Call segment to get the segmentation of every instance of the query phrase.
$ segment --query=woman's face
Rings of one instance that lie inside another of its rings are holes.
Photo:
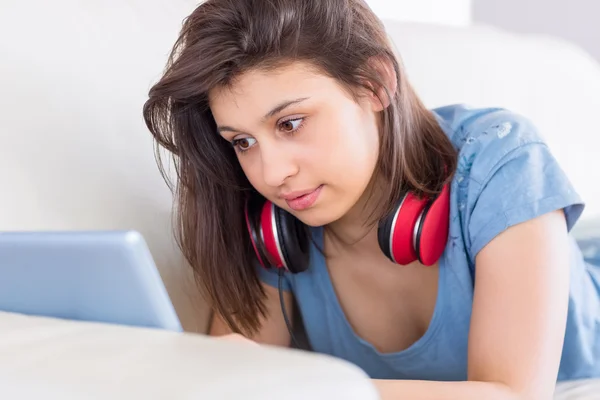
[[[358,103],[333,79],[320,74],[306,64],[297,63],[269,72],[254,70],[239,76],[231,87],[215,89],[209,93],[210,106],[221,136],[235,147],[241,167],[256,190],[279,207],[286,210],[309,226],[321,226],[335,221],[347,214],[363,195],[370,181],[377,161],[379,140],[376,116],[381,107],[374,96],[361,97]]]

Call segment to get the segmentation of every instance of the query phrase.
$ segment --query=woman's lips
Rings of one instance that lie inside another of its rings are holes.
[[[320,186],[313,190],[309,192],[296,197],[286,196],[286,202],[290,208],[296,211],[301,211],[306,209],[310,207],[315,203],[319,196],[324,185],[320,185]]]

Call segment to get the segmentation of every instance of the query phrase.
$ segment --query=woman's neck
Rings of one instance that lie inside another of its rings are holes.
[[[345,250],[364,250],[365,246],[372,247],[367,244],[372,244],[374,237],[376,240],[377,227],[369,226],[365,225],[365,221],[345,217],[328,225],[325,230],[326,234],[335,246]]]
[[[369,219],[378,202],[375,193],[371,192],[366,192],[371,194],[370,200],[365,194],[352,209],[341,218],[327,225],[325,230],[325,234],[332,250],[337,253],[341,252],[362,253],[380,253],[377,236],[377,222],[372,223]]]

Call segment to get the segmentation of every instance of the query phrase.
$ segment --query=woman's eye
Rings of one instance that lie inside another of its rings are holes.
[[[284,121],[280,123],[280,129],[284,131],[284,132],[291,133],[296,131],[301,128],[303,120],[303,118],[294,118],[296,119],[292,119]]]
[[[255,144],[256,140],[252,138],[241,138],[239,139],[234,139],[232,142],[233,146],[243,152],[248,150]]]

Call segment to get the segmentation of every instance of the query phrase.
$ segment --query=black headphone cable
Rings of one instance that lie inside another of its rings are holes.
[[[279,268],[279,273],[278,286],[280,303],[284,319],[289,333],[292,341],[296,348],[300,348],[299,344],[294,335],[292,329],[290,322],[287,315],[283,298],[282,282],[283,278],[284,270],[283,268]]]

